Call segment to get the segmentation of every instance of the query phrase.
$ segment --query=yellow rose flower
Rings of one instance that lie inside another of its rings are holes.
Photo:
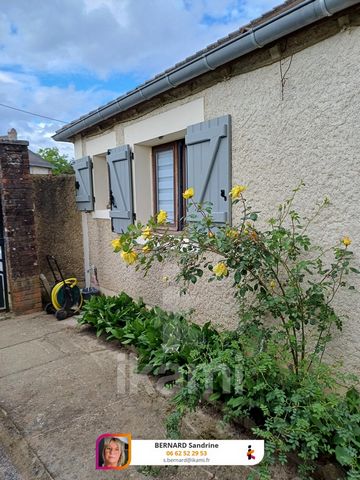
[[[152,250],[150,246],[149,245],[145,245],[142,249],[143,253],[145,253],[145,254],[150,252]]]
[[[228,270],[226,265],[222,262],[218,262],[213,268],[213,272],[216,276],[217,277],[222,277],[227,275],[228,274]]]
[[[194,190],[191,186],[190,188],[186,189],[184,193],[182,195],[184,199],[189,199],[193,197],[194,195]]]
[[[122,250],[121,255],[122,259],[129,265],[131,265],[136,261],[138,256],[136,252],[132,251],[127,252],[123,251]]]
[[[269,284],[270,288],[273,290],[275,289],[276,285],[276,284],[275,280],[271,280]]]
[[[111,243],[115,251],[115,249],[121,249],[122,247],[122,243],[119,237],[118,239],[112,240]]]
[[[231,190],[229,193],[233,200],[239,198],[243,191],[244,192],[247,188],[247,187],[243,185],[235,185]]]
[[[254,230],[253,230],[248,233],[248,234],[251,239],[252,240],[256,242],[258,239],[258,235],[256,231]]]
[[[239,234],[239,232],[235,229],[231,229],[226,232],[226,236],[231,239],[235,239],[238,238]]]
[[[150,227],[148,226],[147,226],[142,229],[142,236],[146,239],[150,239],[152,235],[152,231]]]
[[[345,236],[342,238],[342,242],[346,248],[347,247],[350,245],[351,245],[352,241],[350,238],[351,237]]]
[[[162,224],[166,222],[167,218],[167,212],[161,209],[157,216],[157,222],[158,224]]]
[[[210,238],[212,238],[216,235],[211,231],[209,231],[207,235],[209,239]]]

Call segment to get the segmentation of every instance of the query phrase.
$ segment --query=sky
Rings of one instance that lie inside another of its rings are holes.
[[[73,158],[73,144],[64,142],[56,142],[50,137],[65,124],[54,120],[67,123],[125,93],[192,54],[226,35],[279,4],[283,0],[14,0],[10,1],[0,0],[0,105],[0,135],[6,135],[9,129],[16,128],[19,139],[29,140],[31,150],[36,151],[40,148],[57,146],[61,152]],[[31,115],[2,106],[2,104],[49,117],[53,120]]]

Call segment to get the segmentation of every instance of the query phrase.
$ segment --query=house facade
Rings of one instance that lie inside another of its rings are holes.
[[[126,266],[112,251],[111,240],[136,219],[143,222],[160,209],[167,209],[173,230],[180,230],[184,208],[180,193],[187,187],[195,187],[195,200],[213,201],[216,224],[236,223],[240,210],[231,207],[228,196],[232,184],[248,185],[246,197],[260,214],[262,226],[276,212],[278,206],[302,180],[306,184],[296,197],[296,208],[307,217],[313,213],[317,202],[328,196],[331,204],[315,222],[309,233],[318,244],[331,246],[345,235],[351,236],[356,260],[360,254],[360,192],[359,183],[360,137],[358,130],[360,123],[359,93],[360,89],[360,1],[310,0],[304,2],[290,1],[125,95],[64,127],[56,133],[54,139],[74,142],[78,185],[78,206],[82,211],[85,268],[88,280],[92,265],[96,266],[100,287],[105,294],[115,294],[122,290],[151,304],[171,310],[195,309],[194,319],[201,322],[209,320],[230,328],[237,324],[236,304],[231,291],[231,280],[209,283],[204,279],[192,288],[189,295],[181,297],[175,280],[176,265],[168,262],[155,265],[147,277]],[[339,297],[337,306],[340,312],[348,316],[341,337],[332,343],[332,356],[340,359],[346,351],[348,369],[357,370],[360,363],[359,343],[360,327],[358,316],[360,302],[358,294],[343,292]]]
[[[29,150],[29,158],[30,174],[37,175],[51,175],[54,168],[54,166],[49,162],[45,160],[39,155]]]

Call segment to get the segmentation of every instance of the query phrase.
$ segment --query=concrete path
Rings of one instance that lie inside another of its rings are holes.
[[[135,373],[136,359],[116,343],[110,343],[96,337],[90,329],[76,327],[75,318],[59,322],[52,316],[41,313],[34,316],[25,316],[0,320],[0,480],[40,480],[143,479],[147,478],[170,479],[215,479],[246,479],[248,470],[240,467],[163,467],[144,476],[135,466],[120,472],[103,472],[95,470],[95,444],[98,434],[109,432],[131,432],[134,439],[165,439],[164,420],[172,408],[169,399],[160,394],[153,379]],[[206,438],[212,428],[212,438],[228,438],[212,418],[208,419],[200,412],[195,420],[185,422],[188,438]],[[275,478],[279,480],[295,478],[284,470],[277,470]]]

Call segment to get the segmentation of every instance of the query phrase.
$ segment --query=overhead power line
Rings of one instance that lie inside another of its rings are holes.
[[[65,124],[69,122],[67,122],[57,119],[39,114],[21,109],[15,107],[0,103],[0,106],[8,108],[14,110],[24,113],[42,118],[43,118],[61,123]]]

